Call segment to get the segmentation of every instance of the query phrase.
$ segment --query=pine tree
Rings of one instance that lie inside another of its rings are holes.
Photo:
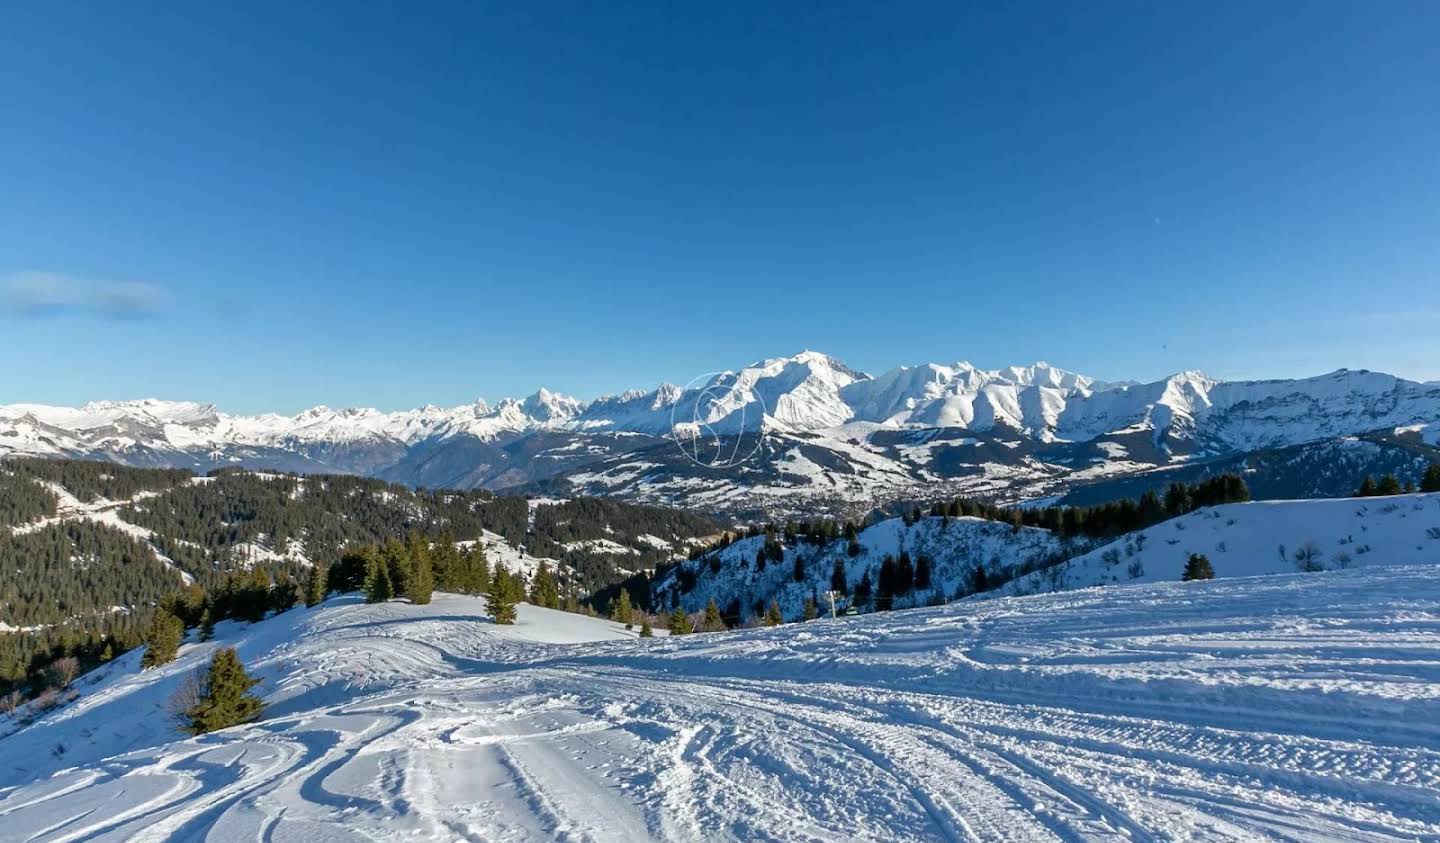
[[[558,609],[560,604],[559,592],[554,578],[547,563],[542,561],[539,566],[532,581],[529,602],[534,605]],[[628,624],[629,620],[623,621]]]
[[[491,575],[484,551],[483,542],[477,539],[458,559],[459,572],[453,577],[452,589],[467,594],[480,595],[488,592]]]
[[[914,588],[918,590],[928,590],[932,584],[932,575],[933,561],[927,553],[921,553],[917,555],[914,573]]]
[[[413,540],[411,545],[412,557],[410,572],[406,585],[407,589],[406,595],[413,605],[426,605],[431,602],[434,586],[434,574],[430,554],[427,548],[422,547],[416,548]]]
[[[915,589],[915,568],[908,551],[902,550],[897,560],[895,570],[895,594],[907,594]]]
[[[871,600],[873,587],[868,567],[862,575],[853,592],[853,601],[855,605],[861,606],[868,604]]]
[[[1428,493],[1440,492],[1440,463],[1433,463],[1428,466],[1426,471],[1423,476],[1420,486],[1420,491]]]
[[[622,587],[619,591],[619,595],[612,610],[611,619],[620,623],[630,626],[633,620],[633,609],[628,590]]]
[[[463,572],[463,564],[460,555],[456,549],[454,535],[445,530],[435,540],[430,550],[430,561],[436,590],[452,593],[464,593],[458,581]]]
[[[1367,497],[1376,495],[1376,483],[1370,475],[1365,475],[1359,488],[1355,494],[1356,497]]]
[[[805,579],[805,569],[804,560],[797,549],[795,556],[793,566],[793,578],[795,582],[803,582]]]
[[[367,603],[381,603],[390,600],[393,596],[393,587],[391,579],[389,566],[385,558],[378,554],[372,554],[369,560],[369,567],[364,586]]]
[[[202,612],[198,629],[198,641],[205,642],[211,640],[214,635],[214,622],[210,611],[207,607]]]
[[[764,622],[766,626],[777,626],[783,624],[783,616],[776,600],[771,599],[765,617]]]
[[[295,606],[299,598],[299,589],[293,578],[287,571],[282,570],[277,573],[274,584],[270,591],[270,606],[276,614],[287,611]]]
[[[702,631],[707,632],[714,632],[723,631],[728,628],[720,614],[719,608],[712,597],[708,602],[704,612],[702,623]]]
[[[1202,554],[1190,554],[1182,574],[1182,581],[1203,580],[1213,579],[1214,575],[1213,568],[1208,558]]]
[[[380,551],[380,557],[386,566],[391,588],[391,596],[408,594],[407,581],[411,566],[412,558],[407,545],[392,537],[383,546]]]
[[[1402,487],[1394,475],[1387,473],[1381,477],[1377,484],[1376,493],[1377,496],[1388,496],[1397,495],[1402,493]]]
[[[985,567],[981,564],[977,564],[971,573],[970,579],[971,593],[980,593],[989,589],[989,579]]]
[[[305,591],[305,605],[312,608],[324,601],[327,593],[327,569],[317,564],[312,566],[307,579]]]
[[[818,616],[818,607],[813,596],[807,598],[804,605],[803,616],[806,621],[815,620]]]
[[[488,605],[494,623],[508,625],[516,621],[516,605],[518,601],[515,596],[515,587],[511,575],[503,565],[497,564],[493,569],[487,596]]]
[[[146,631],[143,642],[147,647],[141,663],[142,669],[147,669],[171,662],[176,658],[183,635],[183,623],[170,612],[157,608]]]
[[[683,608],[678,605],[668,618],[668,629],[671,635],[685,635],[693,632],[693,627],[688,615]]]
[[[837,558],[834,563],[831,580],[830,589],[842,595],[847,595],[849,590],[848,588],[846,566],[843,560]]]
[[[248,675],[233,648],[221,648],[214,655],[198,701],[184,713],[190,719],[188,730],[194,736],[256,720],[264,709],[263,702],[249,691],[260,682]]]
[[[648,616],[642,621],[639,633],[639,638],[648,638],[653,637],[653,630]]]

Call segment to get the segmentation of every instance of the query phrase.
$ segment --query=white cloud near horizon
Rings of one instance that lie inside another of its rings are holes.
[[[9,274],[0,279],[0,311],[15,316],[34,318],[66,314],[79,314],[111,319],[137,319],[158,315],[168,302],[164,290],[156,284],[140,282],[86,279],[61,273],[25,271]]]

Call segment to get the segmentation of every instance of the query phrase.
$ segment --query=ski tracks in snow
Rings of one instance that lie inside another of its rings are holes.
[[[315,611],[306,635],[282,638],[271,717],[250,726],[93,759],[34,781],[0,779],[0,838],[7,840],[385,840],[397,838],[479,841],[805,840],[1063,841],[1440,840],[1440,573],[1408,572],[1275,584],[1260,581],[1188,590],[1184,601],[1155,600],[1156,587],[955,607],[715,636],[560,647],[519,640],[474,614],[475,601],[441,596],[433,607],[347,606]],[[522,607],[522,622],[598,625],[605,622]],[[90,720],[50,726],[80,753]],[[25,731],[0,741],[0,749],[46,746]],[[1187,652],[1182,627],[1203,627],[1204,643]]]

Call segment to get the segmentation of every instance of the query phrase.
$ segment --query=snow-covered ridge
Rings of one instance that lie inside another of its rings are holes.
[[[666,384],[586,401],[542,390],[526,398],[392,412],[318,406],[292,416],[227,414],[208,404],[151,400],[91,403],[78,408],[24,404],[0,405],[0,455],[99,457],[142,465],[175,465],[197,469],[236,464],[304,472],[335,471],[370,474],[417,485],[517,485],[543,477],[590,478],[601,486],[629,483],[654,462],[639,455],[613,467],[598,462],[608,456],[629,454],[622,438],[723,435],[757,432],[803,439],[830,454],[792,457],[809,473],[771,468],[821,492],[855,499],[957,476],[984,477],[992,466],[1015,468],[1032,480],[1069,472],[1081,477],[1095,454],[1118,473],[1173,460],[1287,446],[1386,429],[1420,429],[1423,442],[1439,442],[1440,388],[1381,373],[1345,370],[1306,379],[1223,382],[1198,372],[1183,372],[1153,383],[1106,383],[1043,363],[985,371],[965,362],[901,367],[874,378],[820,352],[808,352],[769,359],[683,387]],[[994,438],[996,446],[957,473],[956,436],[940,437],[932,448],[878,436],[928,430],[964,431]],[[1057,456],[1058,464],[1026,463],[1026,448],[1095,443],[1091,452]],[[727,495],[757,482],[704,475],[697,480]],[[682,476],[655,493],[675,503],[691,478]],[[539,447],[487,452],[527,436],[549,437]],[[637,499],[647,499],[648,490],[630,490]]]

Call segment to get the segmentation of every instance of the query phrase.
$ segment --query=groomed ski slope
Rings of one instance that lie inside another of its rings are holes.
[[[430,606],[365,605],[347,597],[248,627],[221,626],[216,644],[191,645],[176,664],[141,675],[133,653],[117,661],[74,704],[0,741],[0,838],[7,840],[698,840],[1415,840],[1440,838],[1440,567],[1409,566],[1069,591],[722,634],[640,640],[613,623],[523,606],[515,628],[491,626],[476,599],[439,595]],[[180,676],[221,643],[233,643],[262,677],[269,708],[264,721],[187,741],[166,734],[161,704]]]

